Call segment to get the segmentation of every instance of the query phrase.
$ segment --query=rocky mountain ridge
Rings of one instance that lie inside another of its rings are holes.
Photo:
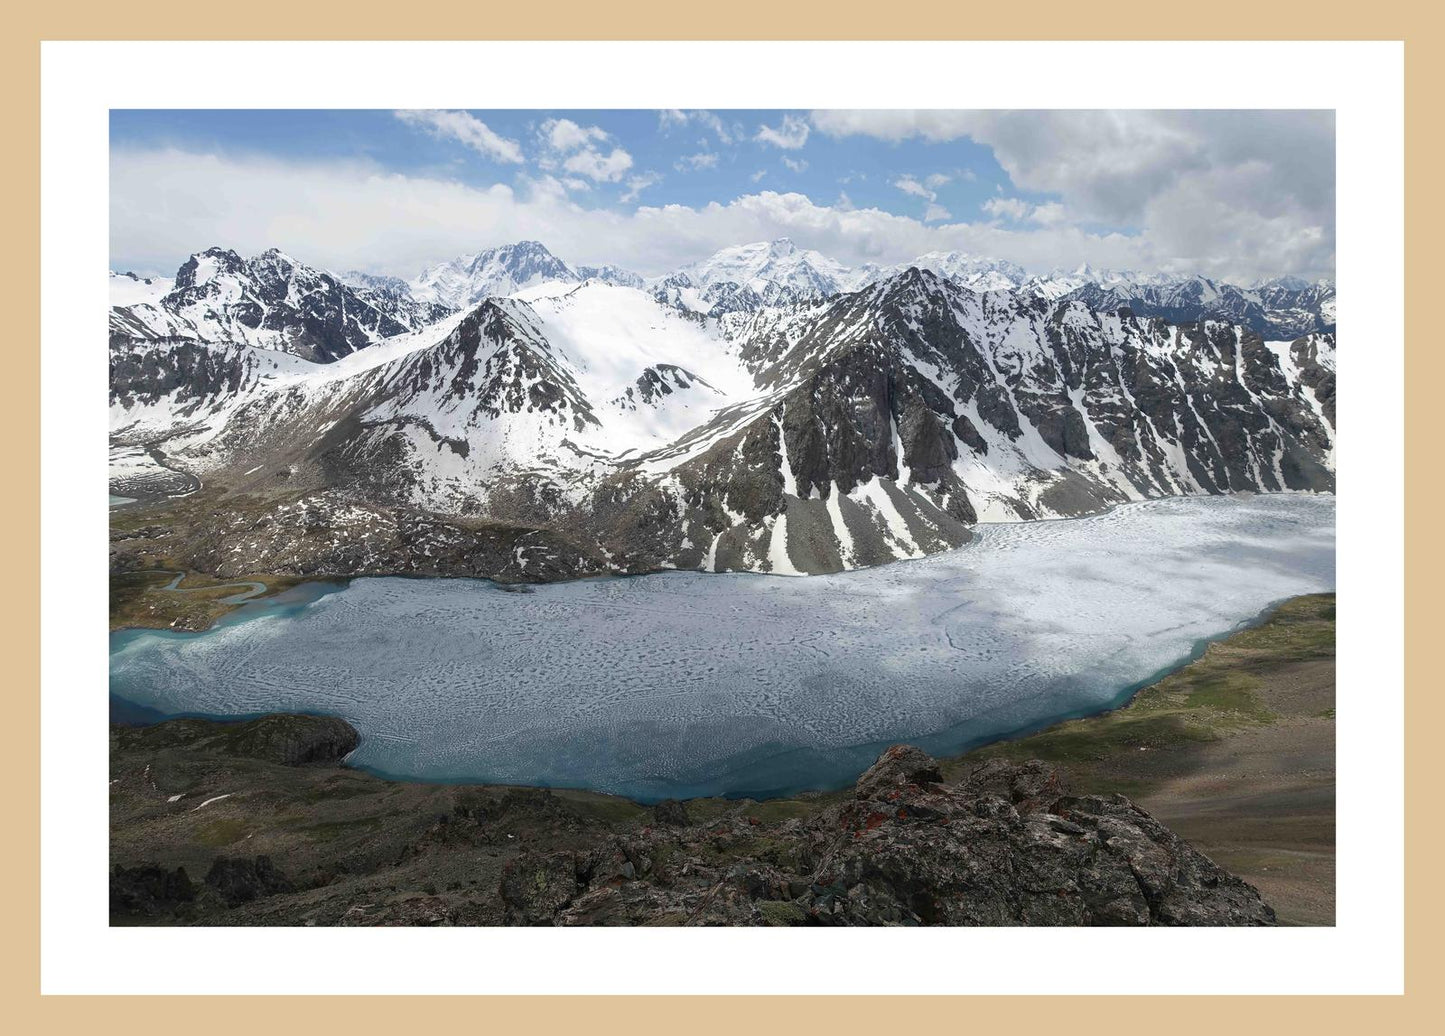
[[[192,255],[180,268],[168,292],[155,301],[112,307],[110,321],[112,337],[155,341],[178,340],[236,344],[287,353],[319,363],[329,363],[394,336],[407,334],[435,323],[450,311],[444,307],[417,301],[407,294],[379,286],[377,281],[358,287],[332,274],[300,263],[275,248],[246,260],[230,249],[210,248]]]
[[[709,315],[684,310],[648,290],[596,280],[548,281],[407,330],[371,338],[379,324],[308,322],[385,296],[380,287],[355,289],[270,252],[251,262],[220,252],[184,266],[162,310],[172,322],[140,320],[135,306],[112,310],[111,363],[112,446],[157,456],[231,502],[213,516],[214,533],[186,535],[188,561],[208,572],[451,572],[523,579],[676,567],[788,574],[837,571],[959,546],[975,522],[1064,517],[1150,496],[1247,491],[1333,491],[1335,336],[1322,332],[1273,342],[1240,325],[1214,321],[1183,323],[1018,292],[973,290],[916,266],[856,290]],[[797,288],[820,274],[810,255],[791,247],[737,252],[738,263],[784,265]],[[528,534],[529,549],[481,547],[472,524],[504,543]],[[331,342],[325,363],[295,355]],[[121,474],[112,485],[122,496],[140,475]],[[255,331],[261,329],[281,348],[256,348]],[[285,293],[257,294],[285,277]],[[460,550],[482,565],[458,565]],[[327,522],[328,538],[306,531]]]

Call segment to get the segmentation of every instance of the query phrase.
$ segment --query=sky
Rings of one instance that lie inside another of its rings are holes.
[[[648,276],[664,274],[726,246],[785,237],[849,264],[904,262],[926,252],[952,250],[1013,261],[1036,273],[1079,267],[1205,275],[1246,284],[1273,276],[1334,277],[1334,114],[1330,111],[707,111],[113,110],[110,119],[111,262],[113,269],[170,275],[192,253],[217,244],[250,256],[273,246],[318,267],[414,277],[428,264],[523,239],[537,239],[570,264],[615,264]]]

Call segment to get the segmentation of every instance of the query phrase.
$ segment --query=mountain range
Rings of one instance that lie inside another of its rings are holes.
[[[512,582],[671,568],[801,573],[834,571],[922,555],[965,543],[975,523],[1072,516],[1154,496],[1251,491],[1334,491],[1334,286],[1281,280],[1244,289],[1207,280],[1077,272],[1035,278],[1009,263],[939,252],[897,267],[853,269],[785,240],[739,246],[650,281],[620,268],[569,266],[536,241],[498,247],[427,268],[416,281],[316,270],[274,249],[250,259],[213,247],[186,260],[171,283],[113,274],[110,331],[111,402],[112,492],[149,496],[172,475],[193,491],[169,502],[166,519],[111,544],[120,567],[166,559],[223,576],[251,572],[475,574]]]

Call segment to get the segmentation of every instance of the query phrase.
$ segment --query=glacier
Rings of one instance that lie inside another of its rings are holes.
[[[313,584],[241,608],[205,634],[134,630],[111,634],[112,697],[168,715],[240,716],[282,710],[340,714],[363,734],[350,764],[404,778],[590,788],[648,801],[704,795],[761,796],[844,786],[888,744],[906,740],[939,755],[1122,703],[1137,688],[1286,596],[1334,589],[1334,496],[1294,493],[1146,500],[1084,518],[977,526],[975,540],[959,549],[863,570],[805,577],[677,572],[506,588],[482,580],[367,577],[344,584]]]

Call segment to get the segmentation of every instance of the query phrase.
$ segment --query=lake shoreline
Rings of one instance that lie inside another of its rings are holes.
[[[674,571],[631,582],[604,577],[515,591],[495,583],[376,578],[302,583],[233,610],[205,635],[180,629],[112,633],[111,689],[119,700],[167,715],[248,716],[281,711],[338,715],[366,736],[352,765],[388,778],[595,789],[643,800],[722,795],[760,799],[844,785],[890,744],[908,740],[934,756],[949,756],[1066,720],[1119,708],[1146,684],[1200,656],[1210,643],[1257,622],[1273,603],[1293,594],[1329,590],[1334,584],[1332,501],[1274,499],[1161,501],[1082,524],[1029,523],[999,527],[974,549],[834,576],[768,579]],[[232,581],[198,587],[197,599],[225,601],[237,590]],[[150,573],[154,587],[174,586],[165,573]],[[183,589],[152,597],[192,597]]]
[[[681,569],[670,566],[627,571],[597,573],[558,579],[504,580],[488,576],[450,572],[429,573],[379,569],[341,574],[250,573],[238,578],[248,582],[251,575],[259,581],[289,587],[313,583],[336,583],[342,590],[355,579],[479,580],[512,592],[530,592],[525,588],[613,579],[631,579],[677,572],[696,572],[708,575],[746,575],[783,579],[807,579],[883,569],[967,550],[975,546],[986,531],[995,528],[1085,521],[1102,517],[1124,508],[1166,501],[1206,498],[1247,499],[1258,497],[1336,497],[1336,493],[1301,490],[1266,492],[1247,490],[1220,494],[1184,494],[1118,502],[1097,510],[1077,514],[1004,522],[980,522],[971,527],[969,539],[957,547],[916,558],[897,558],[881,563],[826,573],[779,574],[750,570],[709,571],[704,569]],[[173,498],[141,496],[117,506],[132,511]],[[116,624],[112,615],[111,632],[151,629],[170,629],[170,625],[149,625],[141,623]],[[184,575],[223,582],[229,578],[188,568]],[[184,626],[184,632],[206,632],[227,612],[213,617],[206,626]],[[110,578],[141,574],[141,570],[111,570]],[[269,591],[245,603],[262,603],[273,595]]]

